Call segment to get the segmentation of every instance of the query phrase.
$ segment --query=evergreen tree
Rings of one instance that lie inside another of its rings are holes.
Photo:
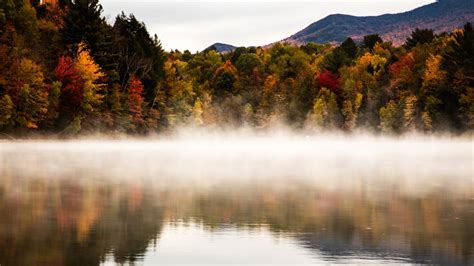
[[[340,48],[352,59],[356,57],[358,50],[358,48],[353,39],[349,37],[341,44]]]
[[[372,34],[370,35],[364,36],[363,41],[363,47],[369,50],[371,52],[377,43],[382,43],[383,41],[381,37],[377,34]]]
[[[441,100],[446,104],[445,108],[446,112],[450,114],[450,120],[454,122],[454,126],[458,128],[466,127],[467,128],[474,128],[474,32],[471,23],[467,23],[464,27],[464,31],[458,31],[454,33],[443,54],[441,66],[447,74],[448,83],[452,85],[453,89],[446,89],[441,95]]]
[[[143,82],[145,95],[145,99],[151,102],[155,97],[157,93],[155,90],[157,85],[164,76],[164,52],[159,41],[157,36],[151,37],[144,23],[137,20],[133,14],[127,16],[123,13],[117,17],[113,28],[117,35],[118,53],[118,70],[122,87],[126,87],[130,80],[131,76],[135,76]]]
[[[458,71],[462,71],[465,79],[469,82],[470,86],[474,86],[474,33],[473,28],[471,23],[467,23],[464,27],[463,31],[454,32],[453,37],[446,48],[446,50],[443,55],[442,67],[448,74],[450,78],[454,78],[455,73]]]
[[[412,32],[410,37],[406,40],[405,46],[409,49],[413,48],[414,47],[418,44],[422,44],[429,43],[434,39],[434,35],[433,30],[427,29],[419,29],[417,28]]]
[[[84,42],[91,50],[91,54],[96,62],[104,69],[110,69],[114,67],[113,55],[114,55],[112,39],[112,32],[110,27],[102,16],[103,9],[98,0],[71,0],[66,3],[66,12],[63,18],[64,24],[60,31],[61,38],[63,43],[69,51],[71,56],[77,53],[80,43]]]

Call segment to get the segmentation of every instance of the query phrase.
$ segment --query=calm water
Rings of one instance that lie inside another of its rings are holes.
[[[350,139],[338,138],[313,138],[276,136],[271,138],[204,138],[200,137],[152,141],[0,142],[0,265],[82,265],[215,263],[252,264],[385,263],[474,264],[474,208],[473,139],[430,139],[414,138],[398,140],[362,137]]]

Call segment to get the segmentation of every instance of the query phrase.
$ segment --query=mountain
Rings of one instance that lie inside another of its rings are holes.
[[[415,28],[424,28],[433,29],[435,33],[448,32],[460,27],[467,22],[474,22],[474,0],[438,0],[438,1],[407,12],[395,14],[388,14],[377,16],[360,17],[340,14],[331,15],[310,25],[301,31],[282,41],[291,43],[302,44],[307,42],[330,43],[334,42],[339,43],[343,41],[348,37],[352,37],[355,40],[361,40],[365,35],[377,33],[386,41],[391,41],[396,45],[402,44]]]
[[[203,50],[205,51],[214,50],[220,53],[224,53],[231,52],[237,48],[238,47],[236,47],[232,45],[221,43],[216,43]]]

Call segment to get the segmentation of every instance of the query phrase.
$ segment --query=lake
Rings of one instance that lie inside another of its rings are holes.
[[[324,136],[316,137],[283,135],[265,136],[206,136],[189,134],[181,137],[141,140],[0,141],[0,265],[63,265],[244,264],[319,264],[323,263],[390,264],[407,263],[465,265],[474,265],[474,191],[472,138],[420,137],[389,138],[364,136]]]

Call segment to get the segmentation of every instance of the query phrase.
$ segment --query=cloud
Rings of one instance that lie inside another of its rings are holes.
[[[291,2],[278,0],[274,1],[259,0],[255,1],[221,1],[217,2],[205,1],[165,1],[161,0],[121,1],[108,0],[102,2],[108,21],[112,23],[116,15],[122,11],[135,14],[138,19],[145,22],[151,34],[157,34],[166,50],[175,49],[196,51],[204,49],[213,43],[218,42],[228,43],[239,46],[265,45],[286,38],[316,21],[328,15],[335,13],[342,13],[356,15],[376,15],[406,11],[434,1],[432,0],[399,0],[395,1],[383,0],[321,1]]]

